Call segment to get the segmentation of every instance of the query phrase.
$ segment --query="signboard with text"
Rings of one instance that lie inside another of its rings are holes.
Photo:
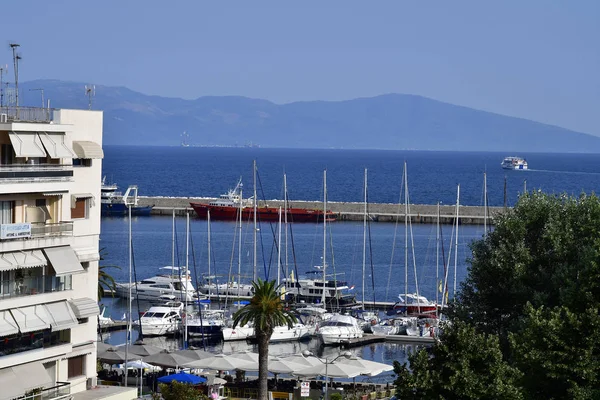
[[[27,238],[31,237],[31,223],[15,223],[13,224],[0,224],[0,239],[6,239]]]
[[[301,397],[309,397],[310,393],[310,382],[301,382]]]

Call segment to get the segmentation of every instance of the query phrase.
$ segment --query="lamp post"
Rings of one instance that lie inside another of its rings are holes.
[[[352,357],[352,353],[348,351],[343,352],[336,357],[330,360],[326,359],[322,359],[310,351],[309,350],[305,350],[302,352],[303,356],[307,357],[311,356],[315,358],[325,365],[325,381],[324,400],[328,400],[328,365],[332,364],[338,359],[342,357],[348,358]]]

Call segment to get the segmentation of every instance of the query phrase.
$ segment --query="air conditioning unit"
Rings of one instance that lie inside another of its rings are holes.
[[[86,390],[89,390],[97,386],[97,377],[91,377],[86,379]]]
[[[8,121],[8,115],[4,113],[2,114],[0,114],[0,123],[7,123]]]

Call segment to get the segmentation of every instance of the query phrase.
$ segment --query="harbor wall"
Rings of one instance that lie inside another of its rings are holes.
[[[172,215],[173,208],[178,216],[185,215],[186,210],[193,211],[189,204],[191,202],[199,202],[206,203],[215,199],[209,198],[163,197],[139,197],[139,205],[154,205],[152,215]],[[368,204],[368,214],[371,221],[376,222],[404,222],[405,209],[404,204],[380,203]],[[328,209],[337,214],[339,221],[362,221],[364,217],[364,203],[354,202],[328,202]],[[437,220],[437,205],[420,205],[410,204],[408,215],[412,223],[436,224]],[[459,224],[484,224],[485,211],[483,206],[459,206]],[[451,224],[455,222],[456,210],[456,205],[440,205],[440,224]],[[294,207],[312,209],[322,209],[324,203],[315,201],[289,201],[289,206]],[[488,207],[488,224],[492,225],[494,216],[498,215],[504,211],[504,207]],[[259,206],[283,207],[283,200],[259,201]]]

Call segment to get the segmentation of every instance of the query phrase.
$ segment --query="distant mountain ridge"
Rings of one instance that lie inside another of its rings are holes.
[[[342,101],[304,101],[279,105],[269,101],[238,96],[206,96],[191,100],[146,95],[126,88],[96,85],[96,95],[93,101],[93,109],[104,110],[104,143],[110,145],[180,145],[184,130],[189,134],[188,142],[191,146],[206,145],[240,146],[250,143],[259,144],[264,147],[372,149],[400,149],[466,151],[544,152],[600,152],[600,137],[519,118],[511,117],[450,104],[415,95],[392,94]],[[54,80],[37,80],[21,83],[21,105],[40,105],[40,93],[28,90],[32,88],[44,88],[45,96],[55,108],[88,108],[88,100],[84,93],[84,84]]]

